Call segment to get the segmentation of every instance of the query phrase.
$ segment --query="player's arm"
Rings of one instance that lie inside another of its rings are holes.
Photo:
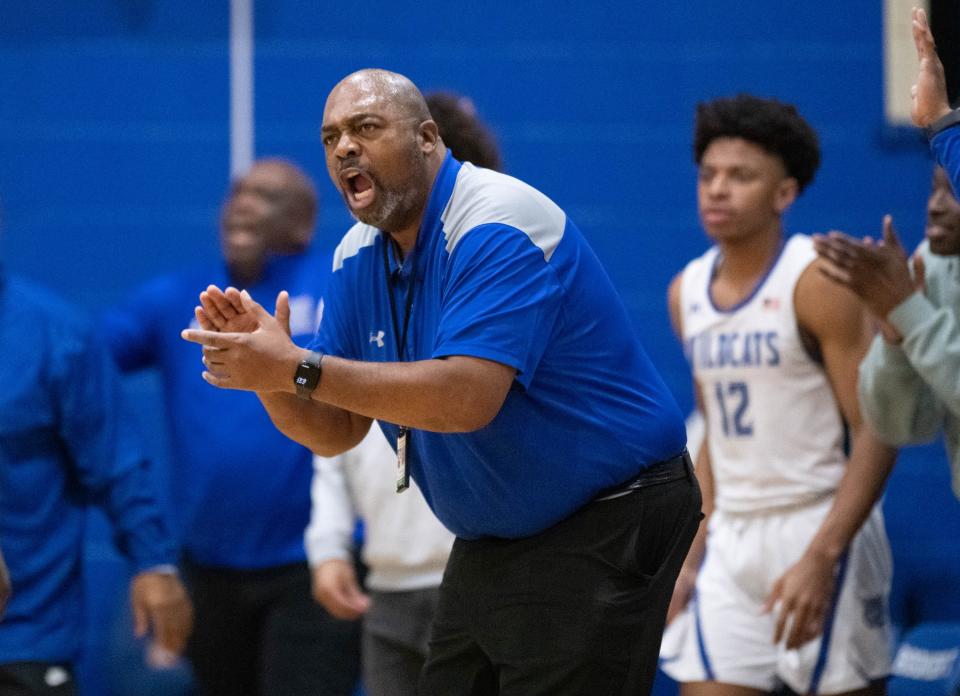
[[[707,523],[714,508],[714,487],[708,441],[709,429],[706,425],[706,413],[700,385],[694,379],[694,391],[696,407],[703,416],[705,425],[703,438],[697,453],[695,468],[703,497],[702,509],[704,520],[699,529],[688,557],[687,565],[696,572],[702,560],[705,542]],[[681,272],[672,281],[668,290],[668,305],[671,324],[679,340],[683,338],[681,304]]]
[[[707,416],[699,383],[694,380],[694,391],[696,407],[703,416],[705,425],[703,438],[697,452],[695,463],[695,469],[703,497],[702,509],[704,520],[699,529],[688,556],[686,565],[696,573],[702,561],[705,545],[707,524],[714,508],[714,486],[708,442]],[[671,283],[668,290],[668,304],[671,323],[678,339],[683,341],[680,287],[682,274],[678,274]]]
[[[695,589],[696,579],[705,556],[708,525],[714,508],[715,493],[706,427],[695,461],[695,471],[702,495],[702,510],[704,517],[698,529],[677,579],[667,615],[667,623],[673,620],[684,608],[690,600]],[[698,408],[702,409],[701,391],[699,385],[695,383],[695,389]]]
[[[697,575],[705,554],[708,523],[714,508],[714,489],[708,442],[707,428],[704,428],[704,435],[697,453],[695,464],[695,471],[701,490],[704,519],[699,527],[678,577],[667,616],[668,623],[679,614],[689,601],[693,592]],[[682,340],[682,324],[680,286],[682,274],[678,274],[671,283],[668,290],[668,307],[672,326],[677,336]],[[705,415],[700,386],[695,382],[694,386],[697,408]]]
[[[795,305],[799,325],[818,341],[826,372],[841,413],[851,432],[852,447],[849,461],[829,512],[799,561],[776,582],[767,603],[770,608],[779,600],[781,604],[775,638],[779,642],[789,623],[789,632],[786,636],[788,649],[798,647],[820,633],[835,583],[835,571],[838,561],[878,500],[896,458],[896,450],[882,443],[861,418],[857,396],[858,367],[870,344],[873,332],[868,313],[853,293],[830,282],[817,268],[818,260],[809,266],[798,281],[795,293]]]

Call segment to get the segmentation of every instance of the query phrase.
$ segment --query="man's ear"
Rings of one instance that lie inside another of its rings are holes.
[[[426,120],[419,125],[418,138],[421,150],[426,154],[432,153],[438,146],[440,139],[438,128],[436,124],[433,120]]]
[[[783,214],[795,201],[799,195],[799,185],[797,179],[792,177],[787,177],[779,183],[775,194],[774,205],[777,214]]]

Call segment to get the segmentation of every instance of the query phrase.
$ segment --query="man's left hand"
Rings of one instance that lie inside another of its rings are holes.
[[[290,339],[288,326],[289,306],[286,292],[278,296],[276,316],[270,314],[244,291],[237,295],[242,311],[233,317],[225,318],[222,329],[208,311],[202,326],[216,326],[220,329],[184,330],[181,335],[185,340],[203,345],[203,362],[207,369],[202,375],[205,381],[217,387],[253,391],[292,391],[294,374],[303,352]],[[244,318],[247,330],[229,331],[230,324]],[[204,313],[198,311],[198,320]]]
[[[889,215],[884,218],[883,241],[878,244],[868,237],[861,241],[839,232],[830,232],[828,236],[814,235],[814,244],[821,261],[819,270],[830,279],[848,288],[858,296],[877,319],[886,320],[888,314],[911,295],[917,288],[909,270],[908,259],[893,227],[892,219]]]
[[[139,638],[151,632],[155,641],[161,648],[176,654],[183,653],[192,630],[193,618],[193,609],[183,584],[175,574],[165,572],[143,571],[131,580],[130,597],[134,621],[134,634]]]
[[[785,638],[786,649],[796,649],[822,633],[826,614],[835,584],[835,563],[828,558],[808,551],[776,581],[764,607],[764,613],[776,609],[778,613],[773,641],[775,645]]]

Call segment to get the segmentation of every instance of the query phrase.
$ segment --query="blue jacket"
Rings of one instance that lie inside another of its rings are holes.
[[[275,428],[255,394],[214,388],[202,380],[201,349],[181,339],[180,332],[195,322],[193,311],[200,292],[212,283],[225,288],[231,281],[223,264],[157,278],[133,292],[125,303],[104,317],[104,330],[115,358],[123,372],[152,367],[160,371],[169,428],[174,515],[183,548],[198,565],[239,569],[257,569],[304,561],[303,534],[309,520],[312,453],[284,436]],[[330,253],[311,248],[307,253],[270,259],[259,283],[246,288],[256,300],[272,312],[277,293],[285,288],[290,294],[294,340],[304,345],[315,333],[322,296],[332,263]]]
[[[122,409],[117,374],[109,355],[89,324],[70,305],[23,281],[0,274],[0,427],[0,540],[11,574],[14,594],[0,627],[0,663],[25,660],[68,661],[75,659],[80,643],[82,610],[81,557],[85,507],[90,503],[103,505],[115,526],[121,546],[131,560],[135,571],[175,562],[177,555],[170,533],[161,516],[150,471]]]

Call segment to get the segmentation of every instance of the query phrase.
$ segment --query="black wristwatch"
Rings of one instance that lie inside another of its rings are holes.
[[[960,123],[960,109],[955,109],[932,123],[924,129],[924,131],[928,139],[932,139],[936,135],[945,130]]]
[[[322,370],[321,365],[323,358],[323,354],[315,351],[310,351],[308,356],[298,365],[294,377],[294,382],[296,389],[297,396],[302,399],[309,400],[320,380]]]

